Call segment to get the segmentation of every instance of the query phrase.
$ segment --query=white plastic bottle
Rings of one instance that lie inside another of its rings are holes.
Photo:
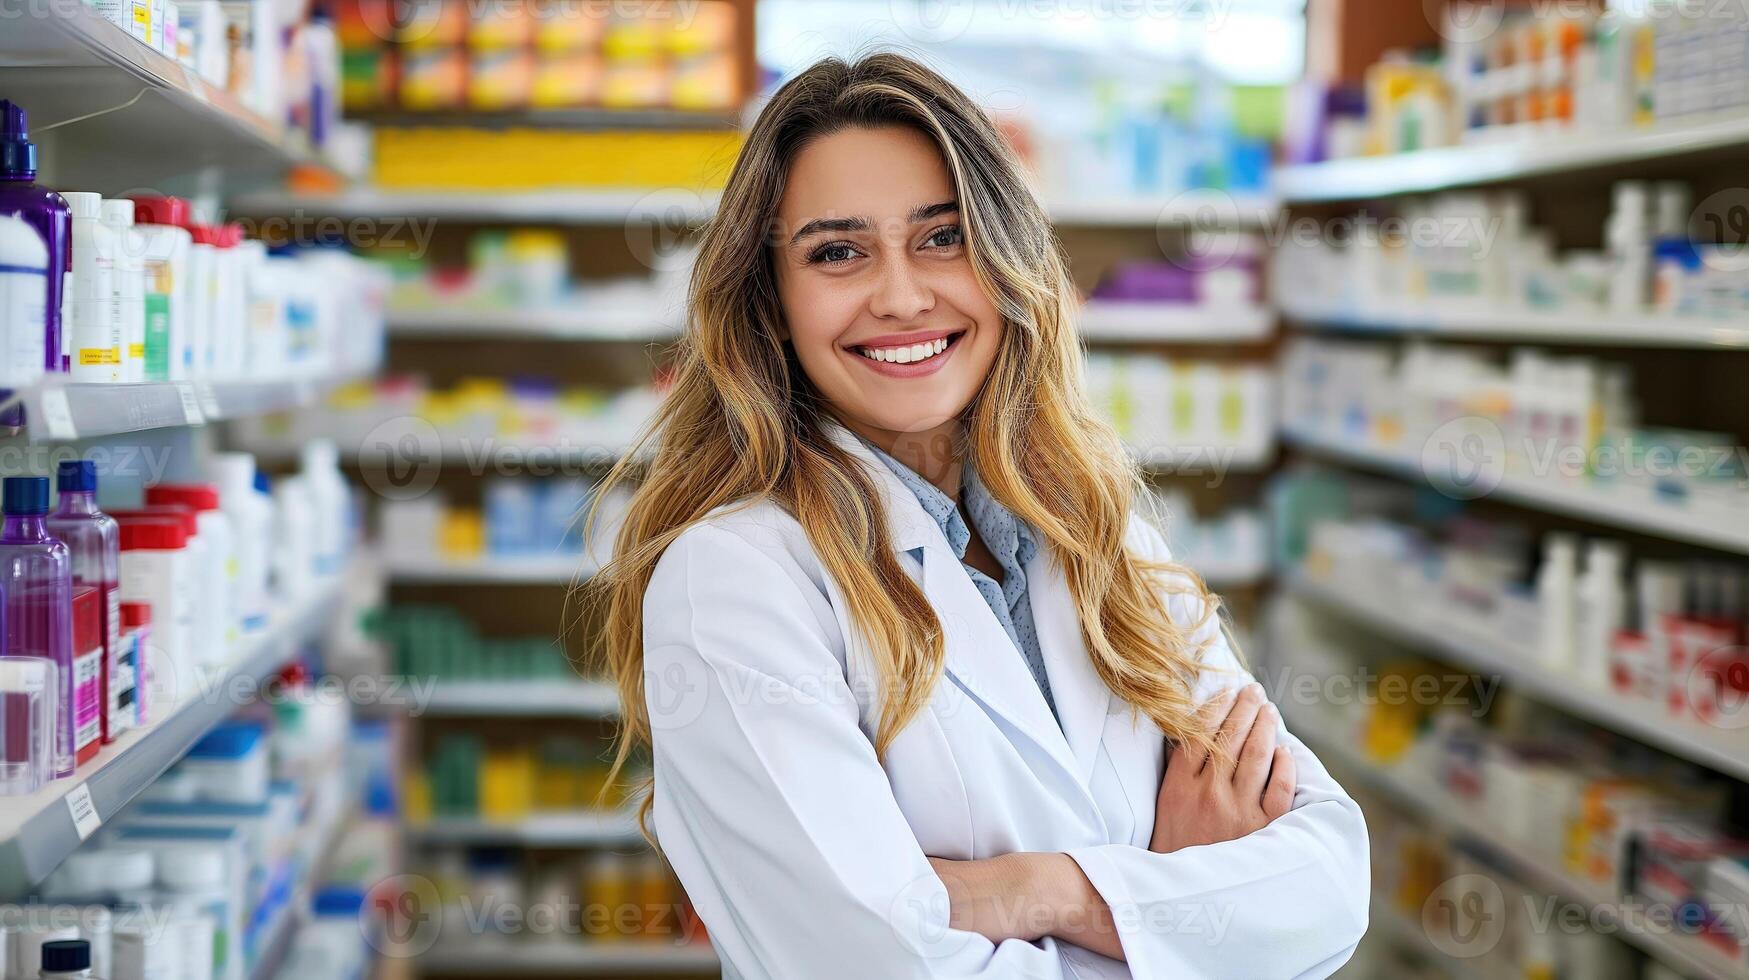
[[[0,388],[19,388],[33,383],[45,373],[46,352],[48,251],[42,239],[30,225],[16,217],[0,214]]]
[[[192,239],[187,229],[167,224],[135,224],[135,230],[144,240],[144,380],[155,382],[185,380],[189,371],[190,261]]]
[[[269,500],[255,490],[256,462],[252,455],[242,452],[213,453],[208,462],[208,477],[218,488],[221,507],[231,522],[238,568],[237,587],[237,619],[242,633],[246,635],[260,631],[267,623],[269,557],[273,546],[273,509]]]
[[[1606,243],[1614,269],[1609,284],[1609,305],[1612,312],[1619,314],[1641,313],[1647,305],[1651,278],[1651,250],[1650,203],[1647,185],[1638,181],[1621,181],[1614,186],[1614,206],[1606,227]]]
[[[1584,684],[1601,688],[1609,685],[1610,653],[1617,633],[1625,626],[1627,588],[1625,580],[1626,555],[1624,546],[1619,541],[1596,539],[1587,542],[1584,570],[1577,587],[1575,676]]]
[[[193,238],[189,253],[189,291],[186,377],[193,379],[207,379],[212,373],[211,326],[215,313],[218,296],[219,252],[214,231],[210,226],[197,226],[190,231]]]
[[[309,492],[313,516],[314,566],[318,575],[336,574],[344,561],[350,530],[350,493],[339,467],[338,449],[330,439],[313,439],[302,446],[302,468],[300,474]]]
[[[1546,667],[1552,671],[1565,672],[1572,670],[1575,658],[1575,613],[1578,546],[1576,538],[1570,534],[1555,532],[1545,536],[1543,562],[1536,581],[1536,593],[1541,619],[1538,653]]]
[[[115,235],[117,254],[113,286],[116,299],[115,311],[123,340],[122,353],[122,375],[125,382],[136,383],[144,381],[145,347],[145,271],[145,240],[134,229],[134,201],[127,199],[104,199],[101,208],[102,221]]]
[[[311,491],[304,476],[294,476],[278,480],[273,487],[272,494],[276,514],[274,551],[272,565],[274,583],[280,598],[285,601],[294,601],[308,594],[312,588],[316,553]]]
[[[113,230],[101,221],[102,196],[87,192],[67,192],[62,195],[67,202],[71,216],[72,274],[70,333],[72,338],[71,380],[78,382],[119,382],[123,380],[122,347],[124,343],[116,303],[117,244]]]

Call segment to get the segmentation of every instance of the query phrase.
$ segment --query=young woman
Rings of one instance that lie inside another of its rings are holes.
[[[654,430],[654,450],[605,576],[609,654],[627,719],[621,755],[648,743],[653,759],[652,832],[710,932],[728,977],[813,978],[1323,977],[1346,960],[1366,927],[1369,884],[1366,831],[1358,808],[1286,728],[1238,663],[1199,579],[1171,562],[1159,532],[1132,512],[1139,476],[1083,394],[1073,288],[1047,220],[994,126],[960,90],[910,59],[879,54],[853,63],[823,60],[782,87],[751,129],[702,244],[675,379]]]

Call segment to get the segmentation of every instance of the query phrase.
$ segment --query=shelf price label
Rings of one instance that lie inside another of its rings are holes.
[[[96,809],[87,784],[82,783],[72,789],[65,798],[76,832],[82,842],[90,837],[102,824],[101,818]]]
[[[176,385],[180,400],[185,424],[192,425],[200,425],[203,419],[201,399],[197,397],[195,385],[185,382],[181,382]]]
[[[54,440],[70,440],[76,438],[76,430],[68,398],[66,391],[58,387],[49,387],[42,390],[39,405],[41,412],[40,423],[47,438]]]

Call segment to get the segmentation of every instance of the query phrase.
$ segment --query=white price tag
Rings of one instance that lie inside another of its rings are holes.
[[[92,800],[88,785],[82,783],[68,793],[66,801],[75,828],[81,841],[85,840],[100,827],[102,822]]]
[[[40,424],[47,437],[56,440],[70,440],[77,437],[66,390],[58,387],[49,387],[42,390],[40,399],[41,419],[35,420],[36,424]]]
[[[220,406],[216,391],[213,385],[208,382],[194,382],[195,388],[202,413],[209,420],[216,420],[221,418]]]
[[[176,384],[181,401],[185,423],[189,425],[196,425],[201,424],[203,417],[201,409],[201,404],[193,384],[184,382]]]

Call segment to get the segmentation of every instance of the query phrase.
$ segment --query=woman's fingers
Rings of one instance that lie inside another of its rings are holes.
[[[1277,745],[1277,708],[1265,702],[1259,710],[1248,734],[1239,750],[1232,778],[1239,800],[1258,799],[1267,783]]]
[[[1200,723],[1204,731],[1217,732],[1228,716],[1237,699],[1237,691],[1229,689],[1203,703],[1198,710],[1201,717]],[[1194,774],[1201,771],[1208,761],[1208,752],[1196,745],[1179,746],[1174,752],[1174,758],[1188,768],[1189,773]]]
[[[1261,805],[1266,817],[1272,821],[1284,815],[1291,809],[1297,782],[1296,764],[1288,746],[1278,746],[1273,753],[1273,763],[1268,782],[1263,792]]]
[[[1216,736],[1216,748],[1220,755],[1218,761],[1224,771],[1230,772],[1237,761],[1237,756],[1257,717],[1259,711],[1265,702],[1261,685],[1254,682],[1245,686],[1237,695]]]

